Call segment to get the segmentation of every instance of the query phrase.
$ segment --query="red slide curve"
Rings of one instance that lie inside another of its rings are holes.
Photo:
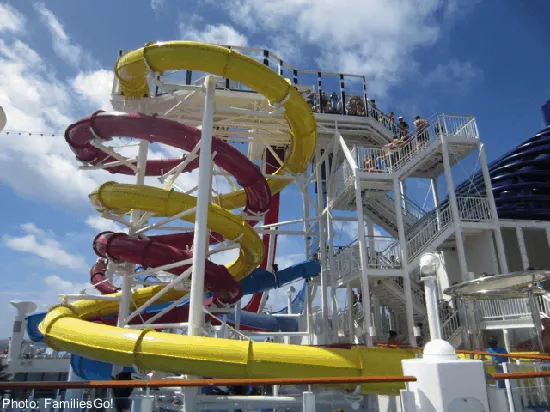
[[[160,143],[191,152],[200,141],[201,131],[193,127],[168,119],[136,113],[114,113],[96,112],[90,116],[82,119],[68,127],[65,133],[65,138],[79,161],[92,165],[98,165],[118,161],[113,156],[90,143],[96,139],[106,141],[118,136],[126,136],[146,140],[152,143]],[[94,238],[94,249],[99,256],[126,261],[146,267],[156,267],[192,257],[187,248],[192,244],[193,232],[174,235],[151,236],[146,240],[137,236],[105,232]],[[242,186],[247,195],[245,213],[254,214],[262,214],[266,212],[271,200],[271,191],[259,167],[252,163],[236,148],[217,137],[213,137],[211,150],[216,153],[214,163],[236,178],[238,184]],[[205,286],[216,293],[223,302],[233,303],[241,297],[240,283],[233,278],[224,266],[206,261]],[[148,160],[145,169],[145,176],[160,176],[180,164],[184,158],[161,160]],[[114,293],[117,289],[105,279],[106,263],[100,260],[91,270],[91,281],[103,293]],[[126,165],[118,165],[104,169],[111,173],[134,174],[133,170]],[[188,163],[183,171],[188,172],[198,167],[198,158]],[[186,266],[177,268],[170,272],[179,275],[185,270]],[[213,242],[221,240],[218,236]]]
[[[280,193],[277,193],[272,196],[269,208],[264,218],[264,226],[278,222],[279,218],[279,211]],[[250,312],[259,312],[262,298],[265,293],[257,293],[259,294],[254,294],[243,310]],[[266,149],[266,173],[272,174],[278,169],[279,165],[277,160],[272,152]],[[265,255],[260,267],[265,270],[274,263],[276,252],[278,236],[274,234],[274,247],[272,261],[268,263],[268,253],[263,254]],[[285,152],[285,148],[275,148],[274,151],[281,161],[284,161]],[[266,252],[269,246],[269,234],[263,234],[263,241]]]

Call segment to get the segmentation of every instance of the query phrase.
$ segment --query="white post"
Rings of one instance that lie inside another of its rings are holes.
[[[398,230],[398,235],[400,246],[402,271],[406,311],[407,334],[411,346],[416,347],[416,339],[414,335],[414,308],[412,296],[412,286],[409,273],[408,262],[407,244],[402,211],[401,208],[401,202],[395,202],[395,212]],[[399,199],[400,193],[400,188],[396,177],[393,182],[394,199]]]
[[[332,315],[332,338],[334,342],[338,340],[339,321],[337,299],[336,270],[336,262],[334,250],[334,240],[332,212],[331,202],[327,201],[326,216],[326,224],[330,269],[331,279],[330,283],[331,285]],[[327,186],[327,200],[330,200],[334,198],[334,189],[333,185],[335,164],[329,161],[330,156],[328,154],[326,164]],[[334,160],[336,160],[339,139],[335,136],[332,149],[334,156]]]
[[[509,354],[511,351],[511,346],[510,341],[509,330],[507,329],[503,329],[503,341],[505,348]]]
[[[516,234],[519,247],[519,249],[522,261],[523,269],[526,270],[529,266],[529,261],[526,248],[523,232],[522,228],[518,226],[517,228],[516,226]]]
[[[434,207],[436,211],[437,227],[438,232],[439,231],[441,227],[441,223],[440,212],[438,208],[439,204],[438,187],[438,185],[437,178],[433,178],[432,180],[431,178],[431,188],[434,206]]]
[[[302,207],[303,219],[304,219],[303,223],[303,227],[304,233],[307,233],[309,229],[309,205],[306,197],[307,189],[307,185],[303,185],[303,190],[301,190],[302,200]],[[310,244],[309,239],[309,235],[304,236],[305,243],[304,247],[306,260],[307,259],[311,258]],[[303,182],[308,182],[307,170],[305,174],[304,172],[304,177]]]
[[[448,144],[446,139],[442,137],[442,152],[444,171],[446,181],[448,189],[449,200],[455,231],[456,245],[462,281],[466,281],[468,276],[467,264],[463,240],[460,213],[458,206],[451,170],[449,156]]]
[[[479,147],[480,161],[480,165],[486,189],[486,194],[491,212],[492,221],[494,225],[494,230],[498,258],[500,269],[503,273],[508,273],[508,267],[506,259],[505,249],[501,229],[498,223],[498,215],[495,201],[492,189],[492,184],[488,168],[484,144],[480,143]]]
[[[372,306],[374,309],[374,326],[376,331],[379,331],[384,333],[387,332],[387,331],[382,321],[381,312],[380,300],[378,298],[375,293],[373,293],[372,298]]]
[[[288,314],[292,314],[292,304],[293,292],[292,288],[289,288],[287,291],[287,312]]]
[[[437,284],[434,276],[430,276],[424,279],[425,289],[425,297],[428,321],[429,325],[431,340],[442,339],[440,319],[439,320]]]
[[[362,198],[361,193],[361,185],[360,178],[355,169],[354,172],[354,177],[356,204],[358,223],[358,239],[360,258],[362,276],[361,278],[362,296],[363,294],[362,302],[364,321],[364,329],[366,344],[368,347],[372,347],[374,336],[371,335],[372,330],[371,315],[371,308],[370,291],[369,276],[368,272],[369,266],[365,233],[365,223]]]
[[[303,392],[303,412],[315,412],[316,410],[315,399],[315,395],[314,393],[310,391],[305,391],[307,392]]]
[[[355,312],[353,296],[353,291],[350,283],[347,283],[346,287],[347,295],[348,308],[347,315],[347,320],[349,327],[348,326],[349,332],[349,339],[350,343],[354,343],[355,334],[354,331],[354,320],[355,322],[354,312]]]
[[[192,280],[190,297],[189,326],[187,331],[189,336],[197,336],[202,334],[202,329],[204,321],[204,314],[203,310],[204,298],[204,276],[206,255],[207,223],[210,194],[210,188],[208,183],[211,181],[212,169],[211,145],[212,141],[213,116],[215,108],[215,93],[216,81],[214,76],[207,76],[205,80],[205,102],[201,135],[199,161],[199,182],[194,232]]]
[[[119,307],[118,327],[125,327],[129,316],[129,312],[131,294],[131,290],[133,282],[134,264],[127,264],[127,270],[123,277]],[[145,140],[140,140],[137,162],[137,167],[138,171],[136,175],[136,185],[144,185],[145,171],[149,142]],[[137,226],[138,222],[141,218],[142,212],[134,209],[131,213],[129,233],[131,236],[139,229]]]
[[[308,333],[307,342],[309,345],[313,344],[313,323],[311,318],[312,314],[311,294],[312,288],[308,281],[307,287],[306,285],[305,304],[306,327]]]
[[[369,242],[368,241],[369,247],[369,252],[368,256],[370,257],[369,263],[374,264],[375,264],[378,269],[378,265],[376,253],[376,242],[374,229],[374,225],[372,219],[368,218],[370,219],[366,219],[367,226],[367,230]]]
[[[276,234],[276,228],[272,226],[269,230],[269,237],[268,248],[267,263],[266,270],[273,273],[273,258],[275,246]],[[259,310],[260,313],[264,309],[268,299],[269,295],[269,291],[263,293],[260,303]]]
[[[331,289],[332,315],[332,337],[334,341],[338,339],[338,333],[339,323],[337,299],[336,274],[336,260],[334,255],[333,234],[333,224],[331,216],[331,211],[330,206],[327,206],[327,231],[328,251],[329,255],[328,257],[329,263],[331,270],[331,277],[330,281]],[[327,193],[331,193],[328,190]]]
[[[236,330],[240,330],[241,322],[241,318],[242,302],[240,301],[238,301],[235,306],[234,310],[235,310],[234,314],[235,318],[235,322],[234,327]]]
[[[122,279],[121,292],[119,306],[119,315],[117,323],[117,326],[122,328],[126,327],[130,313],[130,307],[133,281],[134,265],[130,263],[127,263],[125,272]],[[137,161],[136,185],[144,185],[145,175],[145,171],[149,146],[149,142],[146,140],[140,140]],[[133,209],[131,212],[130,220],[129,235],[134,235],[139,228],[138,223],[142,215],[141,211]],[[116,374],[122,371],[122,367],[118,365],[113,365],[113,374]]]
[[[321,305],[323,328],[322,336],[320,337],[321,343],[326,343],[328,338],[327,330],[329,326],[328,321],[328,284],[327,261],[326,239],[325,224],[324,220],[321,217],[318,222],[319,236],[319,257],[321,264]],[[317,203],[320,210],[324,210],[323,188],[322,183],[321,168],[322,162],[318,162],[321,158],[321,150],[317,145],[315,157],[315,173],[317,188]]]
[[[402,180],[401,182],[400,180],[400,186],[401,198],[403,210],[408,211],[408,206],[407,191],[406,180]]]
[[[190,296],[188,325],[187,332],[188,336],[199,336],[203,334],[204,316],[204,281],[208,228],[207,224],[212,182],[212,157],[211,153],[212,141],[213,119],[215,108],[215,95],[216,81],[214,76],[209,75],[205,79],[205,101],[201,134],[199,160],[199,180],[194,231],[193,248],[192,277]],[[187,412],[193,412],[197,409],[196,398],[198,394],[198,388],[185,388],[184,407]]]

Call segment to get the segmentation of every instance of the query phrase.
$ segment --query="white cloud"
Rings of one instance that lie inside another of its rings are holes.
[[[34,6],[36,10],[39,14],[42,22],[46,25],[52,37],[52,46],[57,56],[67,63],[72,65],[73,67],[78,68],[82,66],[93,65],[97,64],[90,54],[80,46],[72,43],[70,38],[65,31],[63,26],[55,15],[46,7],[44,3],[35,3]]]
[[[7,115],[7,124],[0,140],[0,151],[2,158],[0,165],[0,183],[7,184],[18,196],[68,207],[89,207],[87,195],[105,181],[112,180],[129,183],[135,179],[130,176],[114,176],[102,171],[89,171],[79,170],[79,165],[63,137],[52,133],[62,133],[76,119],[90,114],[99,109],[109,109],[112,74],[106,70],[79,72],[73,79],[62,80],[55,76],[48,66],[48,61],[19,38],[12,41],[0,39],[0,104]],[[165,147],[150,154],[152,158],[164,158],[182,155],[182,151]],[[190,188],[195,185],[197,173],[183,176],[178,182],[181,186]],[[35,132],[45,132],[43,136],[23,134],[5,133],[20,130]],[[66,33],[54,15],[51,20],[57,23],[56,32]],[[134,157],[138,151],[126,148],[124,154]],[[147,184],[160,185],[155,178],[149,178]],[[48,16],[52,13],[46,9]]]
[[[370,83],[369,92],[383,96],[391,86],[399,82],[406,73],[415,69],[417,63],[414,58],[414,52],[419,48],[432,45],[440,39],[443,28],[464,13],[452,13],[456,8],[456,0],[419,0],[412,2],[408,0],[370,0],[367,5],[363,0],[320,1],[312,0],[281,0],[277,2],[260,2],[253,0],[232,0],[225,3],[232,20],[252,32],[286,33],[286,37],[302,47],[310,47],[318,50],[320,57],[317,62],[319,68],[326,71],[339,71],[349,73],[366,75]],[[467,0],[468,6],[478,0]]]
[[[50,234],[37,227],[32,223],[27,223],[20,226],[24,236],[14,237],[5,234],[2,238],[3,245],[8,248],[16,251],[35,255],[55,265],[65,267],[71,269],[85,269],[87,266],[84,257],[72,254],[66,250],[63,245]]]
[[[275,261],[278,264],[279,270],[288,268],[289,267],[293,265],[304,261],[305,259],[304,253],[295,253],[297,254],[292,254],[282,255],[276,256]]]
[[[473,85],[473,84],[481,80],[483,76],[483,72],[477,68],[470,62],[464,62],[453,60],[444,64],[439,64],[424,77],[424,86],[427,87],[438,86],[446,88],[452,88],[453,92],[459,92],[466,93]]]
[[[44,278],[44,282],[47,289],[54,297],[61,294],[69,294],[78,293],[86,289],[86,293],[93,294],[99,294],[93,287],[90,283],[77,283],[66,280],[56,275],[49,275]]]
[[[0,4],[0,33],[5,32],[18,33],[23,31],[26,23],[26,19],[19,11],[7,4]]]
[[[228,250],[213,254],[210,259],[213,262],[217,264],[221,264],[226,265],[232,262],[238,257],[239,253],[239,249],[231,249],[233,250]]]
[[[45,235],[45,231],[44,230],[37,227],[34,223],[30,222],[26,223],[25,223],[20,226],[23,231],[24,232],[28,234],[41,236]]]
[[[150,3],[150,7],[155,11],[157,11],[163,8],[165,4],[165,0],[151,0]]]
[[[114,75],[112,71],[104,70],[91,71],[93,72],[80,73],[72,80],[71,84],[76,93],[99,110],[103,110],[107,111],[111,109],[110,91],[112,87]]]
[[[87,217],[86,224],[92,228],[100,232],[109,231],[116,232],[120,232],[125,230],[118,224],[113,221],[103,218],[97,215]]]
[[[246,36],[238,31],[234,28],[228,25],[223,24],[217,25],[207,25],[201,30],[196,28],[191,24],[180,23],[180,35],[184,40],[197,41],[208,43],[223,45],[244,46],[248,46],[248,40]]]
[[[86,289],[86,293],[91,294],[98,294],[91,284],[83,282],[71,282],[57,275],[48,275],[42,278],[42,283],[37,283],[35,290],[13,291],[0,291],[0,311],[5,315],[0,317],[0,339],[7,338],[11,332],[13,320],[16,314],[15,308],[8,301],[15,300],[28,300],[37,304],[37,311],[46,311],[53,305],[60,303],[60,299],[59,295],[79,293]]]

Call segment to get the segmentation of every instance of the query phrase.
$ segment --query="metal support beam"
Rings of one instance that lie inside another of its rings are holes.
[[[204,322],[204,278],[208,229],[207,224],[209,205],[211,190],[210,186],[212,173],[212,159],[211,154],[212,140],[213,118],[215,107],[215,100],[216,78],[208,75],[205,80],[205,102],[201,135],[199,162],[199,186],[197,200],[195,226],[195,234],[193,242],[193,258],[192,281],[190,297],[189,326],[187,332],[189,336],[201,336]]]
[[[396,221],[398,229],[398,234],[401,252],[401,256],[403,279],[403,284],[405,297],[407,333],[410,345],[414,347],[417,347],[416,339],[414,335],[414,308],[412,294],[412,286],[409,272],[406,235],[404,224],[402,206],[402,202],[394,200],[395,208]],[[393,179],[393,185],[394,199],[400,199],[400,187],[398,179]]]
[[[523,229],[519,227],[516,227],[516,235],[517,239],[523,267],[523,270],[525,270],[530,266],[527,252],[523,233]]]
[[[498,223],[498,214],[492,188],[492,184],[488,168],[484,144],[480,143],[479,147],[480,165],[486,189],[486,194],[491,212],[491,219],[495,226],[494,231],[493,229],[496,245],[497,253],[500,269],[502,273],[508,273],[508,267],[502,235],[501,229]]]
[[[463,233],[461,225],[461,218],[456,196],[450,163],[450,157],[447,140],[442,136],[442,152],[444,172],[449,194],[449,200],[455,231],[456,247],[458,255],[458,258],[462,281],[466,281],[468,278],[468,273],[467,264],[463,239]]]
[[[360,179],[355,168],[353,170],[355,181],[354,179],[358,227],[358,239],[360,256],[361,272],[362,303],[364,319],[364,324],[365,342],[368,347],[372,347],[374,336],[371,336],[372,329],[371,308],[369,274],[369,269],[365,231],[365,223],[361,191]]]

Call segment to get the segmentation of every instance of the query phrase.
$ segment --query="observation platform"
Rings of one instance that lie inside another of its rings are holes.
[[[317,121],[320,148],[324,148],[331,142],[335,132],[339,132],[349,144],[364,144],[376,147],[382,146],[394,140],[394,131],[386,114],[368,104],[366,78],[359,75],[296,69],[270,51],[256,48],[226,46],[261,62],[291,82],[302,94],[311,107]],[[214,118],[214,133],[226,140],[252,143],[249,153],[250,160],[260,160],[266,144],[279,147],[288,145],[290,141],[289,128],[282,112],[274,111],[265,97],[244,85],[223,77],[217,77],[216,110]],[[204,105],[203,82],[207,73],[188,70],[182,70],[159,75],[155,73],[148,78],[151,95],[135,101],[125,100],[120,92],[118,80],[114,79],[112,93],[112,104],[115,111],[137,111],[150,115],[155,114],[196,126],[202,125],[202,109]],[[122,50],[119,54],[124,55],[128,51]]]
[[[356,144],[348,144],[349,149],[356,164],[362,192],[370,197],[383,195],[393,189],[393,180],[408,177],[433,179],[444,173],[443,152],[443,139],[447,143],[450,168],[479,148],[479,137],[475,118],[471,116],[462,116],[450,114],[437,114],[430,119],[430,125],[422,135],[413,134],[408,137],[405,144],[395,148],[388,146],[382,148]],[[355,190],[353,174],[351,165],[340,156],[337,160],[339,164],[335,173],[334,180],[335,193],[329,202],[334,209],[353,210],[355,206]]]

